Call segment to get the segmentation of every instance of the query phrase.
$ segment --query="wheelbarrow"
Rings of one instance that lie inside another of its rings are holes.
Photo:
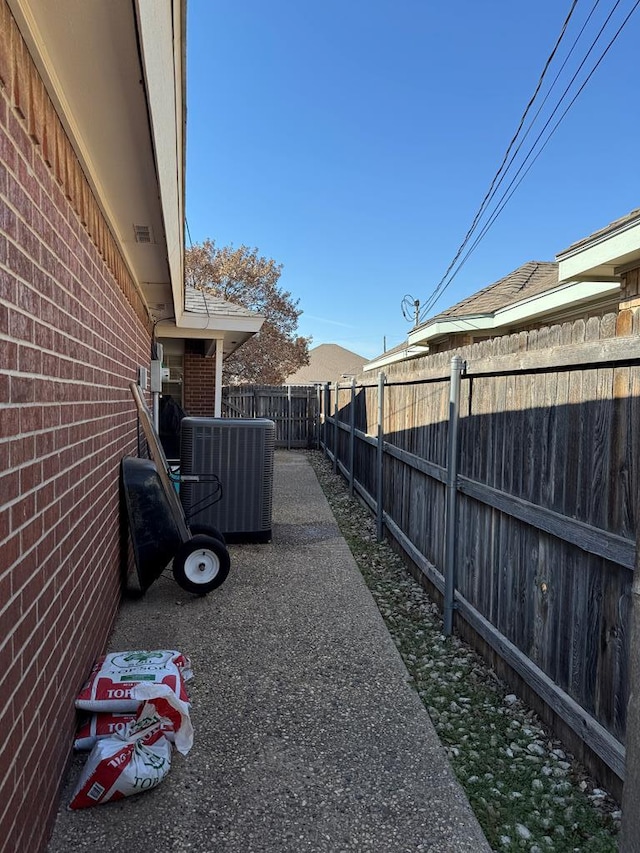
[[[143,593],[160,576],[171,560],[174,579],[184,589],[195,594],[204,595],[221,585],[229,574],[230,559],[223,536],[216,528],[203,525],[189,525],[175,487],[176,483],[154,427],[150,412],[138,386],[131,382],[130,387],[134,398],[151,459],[126,457],[121,460],[120,477],[121,501],[126,511],[139,584]],[[218,489],[220,485],[216,477],[207,477]]]

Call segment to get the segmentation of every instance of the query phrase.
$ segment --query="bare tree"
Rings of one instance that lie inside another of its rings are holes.
[[[186,250],[186,277],[189,284],[257,312],[266,318],[260,332],[225,360],[223,367],[223,381],[228,384],[251,383],[280,385],[285,378],[309,361],[308,349],[311,338],[297,336],[297,323],[302,312],[290,293],[278,287],[282,266],[271,259],[259,256],[258,250],[242,245],[236,249],[232,246],[218,247],[209,239]]]

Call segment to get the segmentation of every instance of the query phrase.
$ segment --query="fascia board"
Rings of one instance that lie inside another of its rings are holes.
[[[568,250],[557,255],[556,259],[559,264],[559,280],[566,281],[577,278],[598,269],[602,269],[607,274],[614,275],[614,267],[621,265],[636,257],[640,257],[640,221],[634,220],[612,233],[607,234],[572,250]]]
[[[620,290],[620,283],[608,281],[584,281],[582,282],[571,282],[564,286],[541,294],[526,301],[509,306],[496,312],[494,320],[496,328],[512,325],[582,303],[588,303],[604,295],[612,294]]]
[[[233,331],[255,333],[259,331],[265,319],[263,316],[259,315],[252,317],[239,317],[215,315],[208,316],[183,313],[180,322],[176,322],[177,329],[184,329],[215,332],[216,331]]]
[[[388,356],[384,355],[377,358],[368,363],[363,366],[363,372],[367,372],[380,369],[391,364],[406,361],[423,355],[427,355],[429,351],[428,346],[410,346],[400,351],[392,354]]]
[[[492,315],[480,315],[443,320],[409,334],[409,344],[425,343],[439,336],[482,330],[491,330],[498,331],[506,327],[520,324],[563,309],[592,301],[602,296],[612,294],[620,290],[620,282],[599,281],[571,282],[562,286],[498,310]]]
[[[183,82],[182,51],[176,49],[176,42],[182,39],[181,23],[183,14],[174,15],[174,0],[136,0],[136,4],[141,50],[156,159],[158,181],[163,215],[175,316],[180,323],[184,308],[184,264],[183,121],[184,115],[182,99]],[[176,0],[178,7],[182,7],[182,0]],[[174,60],[170,63],[166,61],[169,55]]]
[[[415,345],[428,342],[428,341],[441,336],[455,333],[475,331],[493,328],[493,319],[492,315],[471,315],[467,317],[459,317],[448,320],[441,320],[421,329],[417,329],[409,333],[408,339],[409,345]]]

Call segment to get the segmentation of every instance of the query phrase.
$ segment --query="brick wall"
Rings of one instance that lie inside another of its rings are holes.
[[[198,417],[214,417],[215,368],[215,357],[208,357],[204,355],[201,342],[185,341],[183,390],[184,398],[184,409],[189,416]]]
[[[44,848],[55,810],[59,781],[68,755],[75,722],[73,699],[96,655],[102,651],[119,602],[118,469],[120,458],[136,449],[136,416],[128,384],[135,377],[137,364],[149,364],[151,325],[143,304],[6,5],[0,0],[0,496],[0,725],[4,741],[0,761],[0,852],[37,851]]]

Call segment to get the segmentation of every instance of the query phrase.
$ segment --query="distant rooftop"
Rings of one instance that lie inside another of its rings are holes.
[[[309,364],[303,367],[285,379],[285,384],[307,384],[331,382],[345,382],[345,376],[356,375],[362,372],[363,366],[367,361],[367,359],[347,349],[335,344],[322,344],[309,350]]]

